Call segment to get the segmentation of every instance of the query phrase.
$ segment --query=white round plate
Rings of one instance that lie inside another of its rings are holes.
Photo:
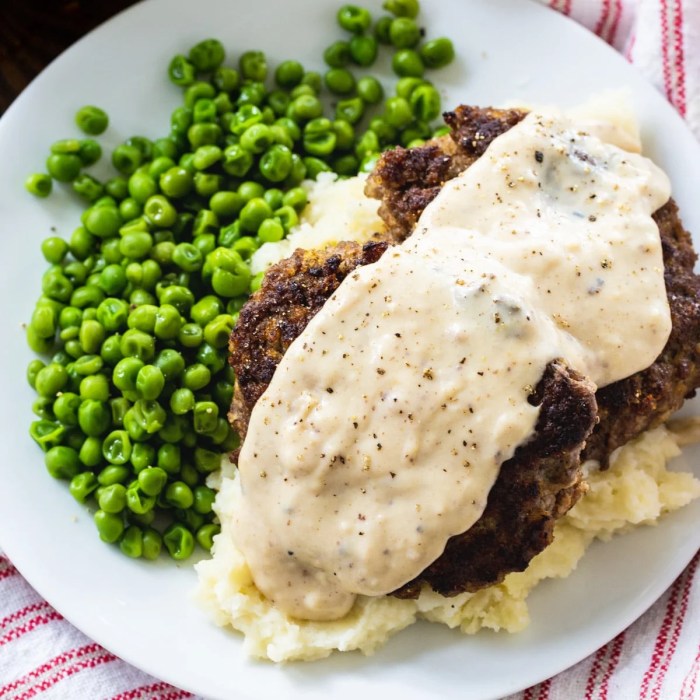
[[[196,578],[190,565],[131,561],[98,540],[90,515],[73,501],[64,485],[47,476],[40,451],[28,436],[32,395],[24,376],[30,358],[21,324],[29,319],[45,266],[38,243],[55,229],[68,236],[77,223],[80,209],[69,195],[59,191],[46,201],[37,201],[23,190],[24,175],[42,169],[50,142],[76,133],[72,115],[83,104],[98,104],[109,112],[112,122],[103,142],[113,145],[134,133],[154,137],[168,133],[170,112],[179,104],[179,89],[169,84],[165,71],[170,58],[204,37],[217,36],[236,57],[241,51],[260,47],[274,61],[298,57],[310,68],[321,68],[322,49],[341,34],[333,20],[338,3],[321,0],[149,0],[123,13],[77,43],[39,76],[0,120],[0,250],[3,315],[6,334],[2,343],[0,418],[3,457],[0,461],[0,543],[29,582],[78,628],[127,661],[175,685],[211,698],[343,698],[374,697],[486,699],[500,697],[556,674],[604,644],[646,610],[682,570],[700,545],[700,502],[666,518],[658,527],[642,529],[591,549],[570,579],[543,583],[532,596],[532,625],[521,635],[481,633],[471,638],[435,625],[420,624],[401,633],[371,659],[351,653],[310,664],[275,666],[246,659],[238,635],[218,628],[189,600]],[[518,97],[532,103],[575,104],[606,88],[628,88],[641,120],[646,151],[669,172],[687,228],[700,232],[697,184],[700,180],[700,148],[675,112],[619,55],[592,35],[556,13],[525,0],[436,0],[423,3],[422,19],[430,36],[450,35],[457,47],[458,61],[436,75],[448,107],[460,103],[498,105]],[[698,473],[698,450],[688,450],[679,462]]]

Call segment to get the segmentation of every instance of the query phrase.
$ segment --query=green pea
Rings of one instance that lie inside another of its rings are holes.
[[[359,166],[359,162],[357,156],[350,154],[349,154],[333,159],[333,168],[340,176],[351,176],[357,173]]]
[[[82,472],[73,476],[70,482],[69,489],[72,496],[80,503],[85,503],[87,500],[98,487],[98,483],[94,474],[90,472]]]
[[[141,471],[138,476],[138,484],[142,491],[148,496],[157,496],[163,489],[167,482],[167,473],[162,468],[149,466]]]
[[[131,476],[131,470],[127,466],[115,464],[110,464],[100,471],[98,477],[98,481],[101,486],[105,487],[117,484],[124,484]]]
[[[195,80],[195,67],[184,55],[178,54],[171,61],[168,67],[168,75],[171,81],[176,85],[184,87],[191,85]]]
[[[437,118],[441,112],[441,100],[439,92],[431,85],[427,84],[415,88],[412,92],[409,99],[410,105],[417,119],[421,120],[425,122],[429,122]]]
[[[78,260],[85,260],[95,250],[97,239],[82,226],[75,229],[71,235],[69,242],[69,248],[72,255]],[[66,266],[66,274],[68,274],[67,270],[68,266]]]
[[[177,415],[183,415],[194,408],[195,402],[194,392],[190,388],[183,387],[174,391],[170,398],[170,407],[173,413]]]
[[[145,203],[150,197],[156,194],[158,190],[158,186],[155,180],[148,173],[137,171],[131,175],[128,181],[128,190],[131,197],[137,202],[141,204]]]
[[[354,77],[350,71],[345,68],[330,68],[324,75],[324,81],[326,86],[333,94],[344,95],[351,93],[355,88],[356,83]]]
[[[85,221],[85,227],[89,233],[100,238],[107,238],[116,235],[123,223],[120,213],[116,207],[93,207],[88,212]]]
[[[209,203],[210,208],[218,217],[225,218],[230,218],[236,215],[241,209],[245,203],[241,195],[236,192],[230,191],[219,191],[212,196]]]
[[[392,59],[392,68],[396,74],[401,77],[411,76],[412,77],[422,77],[425,67],[421,58],[417,51],[413,49],[399,49],[394,55]]]
[[[63,274],[59,270],[51,269],[42,277],[42,292],[49,298],[64,303],[69,301],[74,290],[72,282]]]
[[[177,561],[181,561],[190,557],[194,550],[194,538],[191,532],[183,525],[177,523],[168,527],[163,534],[163,540],[170,556]]]
[[[385,121],[391,126],[398,129],[402,129],[408,126],[414,119],[410,104],[405,98],[397,97],[392,97],[387,100],[385,104]]]
[[[181,468],[181,451],[178,445],[169,443],[165,443],[158,448],[157,457],[157,467],[168,474],[173,475],[178,473]]]
[[[393,17],[386,15],[379,18],[375,24],[374,29],[374,35],[379,43],[386,45],[390,44],[389,32]]]
[[[94,374],[83,378],[80,383],[80,399],[90,399],[103,402],[108,402],[110,395],[110,388],[108,378],[101,374]]]
[[[378,52],[378,42],[372,35],[354,35],[349,42],[350,54],[353,62],[360,66],[365,67],[371,66],[376,60]]]
[[[362,158],[368,154],[379,152],[381,147],[377,134],[371,130],[367,130],[357,141],[355,148],[355,153],[358,158]]]
[[[188,170],[180,166],[176,166],[169,169],[160,175],[159,182],[160,189],[165,196],[175,198],[179,198],[188,194],[192,188],[193,184],[193,176]]]
[[[35,307],[30,324],[34,332],[38,337],[45,338],[49,338],[53,339],[57,329],[57,315],[55,309],[47,305],[43,305]]]
[[[117,264],[109,264],[100,272],[99,285],[103,291],[111,296],[123,292],[127,284],[127,280],[125,272],[122,266]],[[103,312],[108,308],[113,308],[113,304],[107,306]],[[106,330],[116,330],[114,327]],[[105,303],[103,301],[100,306]]]
[[[152,528],[146,528],[143,533],[142,540],[142,557],[148,560],[156,560],[160,555],[162,547],[162,538],[160,534]]]
[[[79,129],[85,133],[91,135],[97,135],[101,134],[107,129],[109,122],[109,118],[106,112],[100,108],[92,105],[82,107],[78,110],[75,116],[75,122]]]
[[[221,453],[199,447],[195,449],[194,455],[195,465],[199,472],[207,474],[217,470],[221,465]],[[213,430],[217,430],[216,426]]]
[[[28,364],[26,374],[28,382],[33,389],[36,385],[36,378],[40,370],[46,366],[44,362],[38,359],[34,359]]]
[[[240,146],[252,153],[257,154],[261,153],[274,143],[274,136],[272,130],[268,125],[261,123],[250,125],[241,135],[240,140]]]
[[[120,549],[124,554],[132,558],[138,558],[142,556],[143,552],[143,534],[141,529],[135,525],[131,525],[125,530],[119,543]]]
[[[143,161],[143,154],[137,146],[124,143],[116,146],[112,153],[112,164],[117,171],[125,175],[130,175],[136,171]]]
[[[57,445],[61,442],[66,431],[65,427],[55,422],[45,419],[32,422],[30,426],[30,435],[35,442],[41,447],[44,452]]]
[[[301,187],[296,187],[290,189],[283,194],[282,205],[291,207],[298,212],[302,211],[306,205],[308,201],[306,190]]]
[[[419,43],[421,37],[420,30],[417,24],[413,19],[406,17],[398,17],[392,21],[389,30],[389,37],[392,44],[397,48],[402,49],[415,47]]]
[[[163,304],[158,309],[156,313],[154,327],[153,331],[156,337],[162,340],[171,340],[177,337],[180,328],[182,324],[182,320],[179,311],[173,306],[169,304]]]
[[[193,507],[196,512],[203,515],[208,514],[212,512],[212,506],[216,495],[213,490],[205,486],[197,486],[193,492]]]
[[[57,265],[61,263],[68,252],[69,248],[68,244],[64,239],[54,236],[44,239],[41,245],[41,250],[46,261],[53,265]]]
[[[367,104],[377,104],[383,99],[384,93],[381,83],[375,78],[371,76],[365,76],[358,81],[357,86],[357,92],[359,97]]]
[[[78,452],[74,449],[68,446],[59,445],[50,448],[45,455],[45,466],[53,478],[70,480],[80,471],[81,467]]]
[[[213,546],[213,539],[221,532],[221,528],[219,525],[212,523],[208,523],[203,525],[197,530],[195,535],[197,543],[204,549],[209,552]]]
[[[161,369],[167,382],[174,381],[180,377],[185,368],[185,361],[182,355],[176,350],[169,348],[165,348],[159,352],[155,359],[154,364]],[[136,375],[134,375],[134,382]]]
[[[97,499],[99,507],[105,512],[115,514],[122,512],[126,506],[126,489],[122,484],[116,483],[102,488]]]
[[[223,155],[222,168],[228,174],[237,177],[243,177],[249,171],[253,164],[254,159],[252,153],[239,144],[231,144],[224,150]]]
[[[125,396],[133,395],[136,398],[136,381],[138,373],[145,363],[137,357],[127,355],[115,365],[112,375],[112,380],[116,388],[123,392]]]
[[[225,51],[221,42],[217,39],[210,38],[199,42],[190,49],[188,56],[190,62],[198,71],[205,72],[210,72],[216,69],[223,63],[225,56]]]
[[[225,379],[219,379],[214,386],[212,397],[220,407],[227,411],[231,404],[233,392],[233,384]]]
[[[310,95],[300,95],[291,101],[287,110],[287,116],[297,122],[305,122],[311,119],[316,118],[321,116],[323,112],[323,107],[320,101],[317,97]]]
[[[98,352],[106,336],[105,328],[96,320],[84,320],[80,327],[79,334],[79,341],[84,351],[89,354],[94,354]]]
[[[50,175],[42,173],[35,173],[28,176],[25,180],[25,189],[32,195],[43,198],[47,197],[51,194],[53,183]]]
[[[455,56],[455,52],[452,40],[442,37],[427,41],[419,50],[420,56],[426,67],[434,69],[444,67],[453,61]]]
[[[108,513],[102,510],[97,510],[94,515],[94,521],[101,539],[108,543],[114,543],[120,538],[124,530],[124,524],[121,516],[113,513]]]
[[[88,399],[81,402],[78,412],[78,423],[80,428],[86,436],[96,437],[102,435],[108,430],[111,423],[111,412],[108,406],[105,402]]]
[[[194,496],[192,491],[189,486],[181,481],[175,481],[168,485],[165,491],[165,500],[172,505],[178,508],[186,509],[191,507],[194,502]]]
[[[353,97],[338,101],[335,112],[335,118],[339,120],[344,120],[352,124],[356,124],[362,117],[364,113],[364,103],[360,97]]]
[[[217,89],[229,93],[233,92],[240,84],[240,77],[238,72],[234,68],[223,66],[219,66],[215,71],[212,80]]]
[[[52,154],[47,158],[46,165],[47,171],[52,178],[60,182],[71,182],[78,176],[82,167],[82,162],[78,155],[70,154]]]
[[[323,55],[324,60],[329,67],[334,68],[342,68],[348,65],[351,59],[350,46],[349,42],[339,40],[327,47]]]
[[[64,329],[71,327],[78,327],[81,325],[83,316],[83,311],[66,305],[61,311],[59,315],[59,328]]]
[[[126,491],[126,506],[130,511],[139,515],[143,515],[153,510],[156,502],[155,498],[144,493],[136,481]]]
[[[125,327],[127,323],[128,315],[128,305],[122,300],[114,297],[110,297],[103,300],[97,307],[97,320],[107,332],[112,333]],[[104,272],[109,268],[105,268]]]
[[[246,236],[235,241],[232,246],[232,250],[239,254],[243,260],[248,260],[252,255],[260,246],[259,242],[253,236]]]
[[[47,397],[38,397],[32,405],[32,412],[38,417],[42,419],[50,420],[55,417],[53,414],[52,409],[53,403],[51,398]]]
[[[259,169],[262,176],[270,182],[278,183],[283,181],[291,174],[293,163],[293,156],[289,147],[277,143],[267,150],[261,157],[259,163]]]
[[[304,74],[303,66],[298,61],[290,60],[286,60],[279,64],[274,75],[275,81],[280,87],[287,88],[291,88],[300,83]]]
[[[116,176],[106,181],[104,187],[105,193],[118,201],[125,199],[128,195],[127,179],[122,176]]]
[[[165,379],[161,370],[157,367],[153,365],[146,365],[139,370],[136,380],[136,389],[140,396],[145,399],[153,400],[159,397],[165,385]]]
[[[211,167],[221,160],[223,156],[222,149],[215,145],[205,145],[198,147],[194,154],[193,161],[193,166],[198,170],[204,170]]]
[[[38,371],[35,378],[35,388],[38,394],[45,397],[53,397],[65,387],[68,380],[68,375],[66,369],[61,365],[57,363],[51,363]]]
[[[383,7],[388,11],[398,17],[402,17],[415,18],[419,11],[419,4],[418,0],[385,0]]]
[[[94,437],[86,437],[81,446],[79,452],[79,458],[82,464],[89,468],[93,468],[99,465],[102,460],[102,443],[101,438],[93,436]]]
[[[140,217],[143,213],[143,205],[131,197],[127,197],[120,202],[118,209],[120,215],[125,222],[131,222]]]
[[[156,450],[154,446],[148,443],[137,442],[133,444],[130,460],[135,472],[138,474],[143,470],[148,468],[155,463],[156,454]]]
[[[258,231],[258,236],[261,242],[275,242],[280,241],[284,237],[285,231],[282,225],[278,220],[270,218],[271,219],[265,219],[261,224]]]
[[[367,30],[371,23],[371,15],[367,9],[357,6],[348,4],[341,7],[337,13],[337,20],[339,25],[347,31],[359,34]]]
[[[123,465],[127,463],[131,456],[132,446],[130,438],[128,434],[125,430],[114,430],[104,440],[102,449],[104,458],[111,464],[118,465]]]
[[[186,368],[183,377],[183,383],[184,387],[194,392],[199,390],[208,385],[211,379],[211,372],[206,366],[200,363],[195,363]]]
[[[154,329],[158,310],[157,306],[149,304],[144,304],[131,311],[128,317],[128,324],[129,328],[136,329],[145,333],[152,333]]]
[[[337,138],[331,120],[324,118],[314,119],[307,123],[304,129],[303,141],[304,149],[313,156],[326,156],[333,152],[336,146]]]
[[[153,359],[155,352],[155,341],[154,337],[138,329],[131,328],[122,335],[120,343],[120,351],[125,358],[137,358],[143,362],[148,362]]]
[[[208,401],[200,401],[195,403],[193,414],[193,423],[195,432],[202,434],[206,434],[215,430],[218,417],[218,407],[214,402]]]
[[[167,418],[167,414],[160,404],[154,400],[139,399],[134,404],[132,408],[133,415],[136,422],[146,433],[151,434],[158,432],[163,426]]]
[[[275,217],[281,224],[286,234],[287,233],[298,224],[299,219],[295,209],[287,205],[281,207],[274,212]]]
[[[247,51],[240,56],[239,63],[240,72],[244,79],[263,82],[266,78],[268,68],[266,58],[263,52],[257,51]]]
[[[119,246],[119,250],[124,257],[136,260],[143,258],[148,255],[153,246],[154,241],[152,235],[145,231],[130,231],[122,236]]]
[[[102,149],[99,143],[92,139],[85,139],[80,141],[80,145],[78,155],[84,167],[89,166],[97,162],[101,157],[102,153]],[[95,190],[91,195],[86,197],[91,201],[101,196],[104,187],[99,183],[100,194],[95,194]],[[97,183],[98,181],[88,176],[93,182]]]
[[[301,81],[300,85],[304,85],[309,87],[313,90],[315,94],[319,94],[321,90],[322,86],[322,79],[320,73],[313,71],[306,71]]]

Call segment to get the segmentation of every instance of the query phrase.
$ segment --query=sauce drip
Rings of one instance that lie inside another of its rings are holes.
[[[558,115],[533,113],[493,142],[481,159],[445,186],[419,219],[416,230],[403,244],[389,249],[377,263],[360,268],[347,278],[286,353],[265,393],[254,407],[239,462],[233,539],[248,561],[256,586],[284,612],[305,619],[336,619],[348,613],[357,594],[381,595],[399,588],[440,556],[449,537],[466,531],[480,517],[500,466],[533,432],[539,410],[526,400],[549,362],[560,357],[601,387],[647,367],[661,352],[670,332],[659,233],[651,214],[669,199],[668,178],[647,159],[604,143]]]

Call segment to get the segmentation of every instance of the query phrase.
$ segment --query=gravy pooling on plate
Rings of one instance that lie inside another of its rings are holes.
[[[286,353],[269,386],[253,410],[238,464],[234,540],[247,559],[257,587],[285,613],[304,619],[339,619],[351,608],[356,595],[381,595],[401,587],[440,555],[449,537],[465,531],[480,517],[500,466],[533,432],[539,410],[527,401],[549,361],[560,358],[601,387],[647,367],[663,349],[671,328],[658,229],[650,215],[670,198],[669,179],[649,160],[598,140],[561,115],[533,113],[494,141],[482,158],[445,186],[421,216],[413,236],[347,278]]]

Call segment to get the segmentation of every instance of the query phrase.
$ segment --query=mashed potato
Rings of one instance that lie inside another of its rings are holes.
[[[590,492],[556,525],[554,543],[533,559],[525,572],[509,574],[502,583],[474,593],[445,598],[427,589],[415,600],[402,600],[388,596],[371,598],[360,596],[350,614],[340,620],[324,622],[292,620],[274,607],[256,588],[244,559],[233,543],[230,530],[233,483],[233,467],[223,476],[215,508],[223,524],[222,533],[215,539],[213,558],[196,565],[200,579],[198,597],[219,625],[231,626],[245,635],[244,648],[249,655],[274,661],[311,660],[326,657],[335,650],[345,651],[358,650],[370,655],[392,635],[419,619],[442,623],[470,634],[485,628],[518,633],[529,623],[527,595],[544,578],[564,578],[573,571],[589,544],[596,538],[604,540],[640,524],[653,524],[665,513],[681,507],[700,495],[700,482],[690,474],[667,470],[667,462],[680,453],[675,434],[661,426],[643,435],[616,452],[607,471],[598,471],[592,462],[589,477]]]
[[[336,173],[319,173],[317,182],[305,181],[303,185],[308,194],[308,204],[305,208],[301,222],[284,240],[273,243],[265,243],[255,252],[251,260],[251,269],[254,274],[266,270],[273,264],[291,255],[296,248],[310,249],[327,247],[335,244],[342,240],[352,240],[363,243],[369,239],[376,232],[382,232],[385,226],[377,214],[377,201],[364,197],[364,188],[367,176],[362,175],[338,181]]]

